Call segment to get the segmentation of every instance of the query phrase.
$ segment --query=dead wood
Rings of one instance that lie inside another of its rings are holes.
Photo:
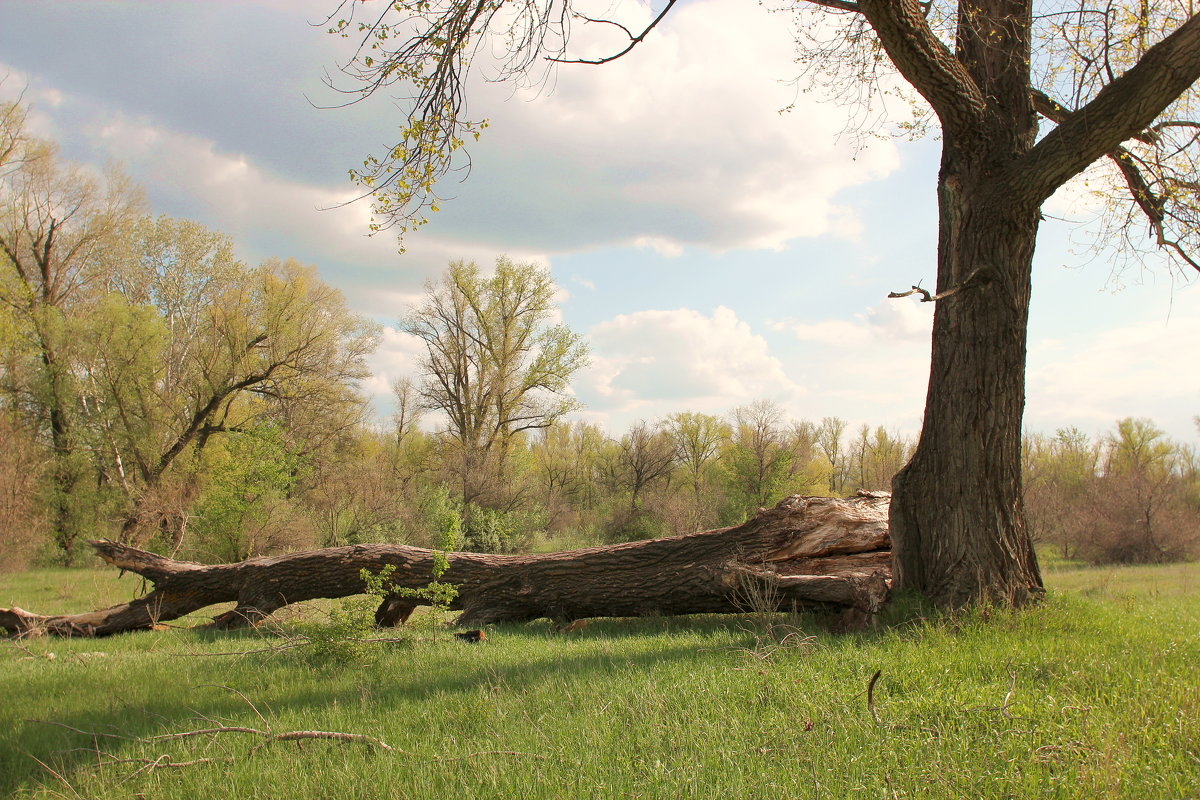
[[[738,526],[673,537],[537,555],[504,555],[452,552],[446,579],[460,587],[452,608],[460,611],[459,624],[472,627],[547,617],[561,622],[596,617],[745,612],[745,586],[767,583],[773,608],[823,611],[838,615],[837,627],[860,627],[885,604],[891,585],[891,557],[888,523],[890,494],[862,492],[847,499],[793,496]],[[40,615],[17,608],[0,609],[0,627],[15,635],[104,636],[127,631],[144,630],[215,604],[234,602],[236,607],[213,618],[213,627],[232,628],[257,623],[285,605],[318,598],[337,598],[363,593],[362,569],[377,573],[387,565],[396,567],[389,583],[396,588],[420,589],[432,579],[434,551],[395,544],[363,544],[211,565],[178,561],[103,539],[90,544],[112,566],[141,575],[154,585],[153,591],[128,603],[80,614]],[[418,603],[410,598],[385,598],[375,617],[380,625],[402,624]]]

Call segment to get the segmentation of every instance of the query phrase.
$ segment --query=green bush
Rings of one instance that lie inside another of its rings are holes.
[[[463,533],[461,545],[463,550],[490,553],[513,553],[526,550],[537,533],[544,531],[548,523],[548,516],[543,509],[505,511],[480,507],[472,505],[469,528]]]

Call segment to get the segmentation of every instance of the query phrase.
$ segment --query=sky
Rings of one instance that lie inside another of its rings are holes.
[[[406,240],[402,255],[392,234],[369,235],[370,210],[348,181],[348,171],[395,142],[404,115],[388,97],[334,109],[344,99],[325,85],[351,53],[352,43],[324,32],[337,0],[0,0],[0,99],[24,98],[35,134],[58,141],[64,158],[98,168],[117,163],[143,187],[153,213],[193,219],[231,236],[245,261],[292,257],[317,266],[323,279],[343,291],[351,308],[386,326],[365,387],[386,415],[392,380],[417,374],[420,345],[397,329],[397,322],[453,259],[491,265],[499,255],[549,266],[560,289],[562,320],[590,343],[592,360],[571,387],[584,409],[576,415],[620,435],[630,424],[684,410],[721,414],[758,399],[771,399],[797,420],[835,416],[914,437],[919,430],[928,374],[932,304],[886,298],[889,291],[935,285],[937,141],[852,135],[853,108],[798,85],[792,18],[742,0],[685,0],[628,56],[605,66],[562,65],[545,82],[522,86],[477,80],[469,88],[469,113],[491,124],[472,149],[470,176],[444,181],[442,211]],[[1181,442],[1200,440],[1193,418],[1200,413],[1200,279],[1157,267],[1116,272],[1110,258],[1087,247],[1096,202],[1079,181],[1048,201],[1035,262],[1025,428],[1047,433],[1069,426],[1100,436],[1122,417],[1148,417]],[[594,27],[577,41],[590,54],[610,45]],[[627,19],[648,19],[646,6],[631,6]]]

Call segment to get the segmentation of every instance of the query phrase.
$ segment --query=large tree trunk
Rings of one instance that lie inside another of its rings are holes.
[[[450,568],[443,579],[460,586],[453,608],[463,611],[458,623],[469,626],[546,617],[562,620],[604,616],[740,612],[765,608],[814,610],[838,613],[837,625],[857,628],[882,607],[891,586],[891,563],[887,494],[862,493],[850,499],[792,497],[739,526],[681,536],[540,555],[449,554]],[[420,588],[429,582],[434,563],[432,551],[400,545],[373,544],[342,547],[210,566],[176,561],[113,542],[92,542],[98,553],[112,565],[141,575],[154,583],[154,591],[135,601],[96,612],[45,617],[16,608],[0,609],[0,626],[17,635],[40,634],[99,636],[148,628],[218,603],[236,602],[237,606],[213,619],[218,628],[254,624],[287,604],[317,598],[338,598],[363,592],[362,569],[377,573],[387,564],[397,567],[391,581],[395,587]],[[388,598],[380,605],[376,620],[385,625],[403,622],[416,606],[410,599]]]
[[[895,477],[892,527],[896,545],[897,588],[912,589],[947,607],[979,601],[1021,605],[1041,595],[1041,580],[1023,513],[1021,470],[1021,432],[1025,398],[1026,346],[1033,256],[1040,216],[1040,200],[1015,193],[1010,168],[1033,147],[1038,125],[1029,91],[1030,5],[1027,0],[985,0],[977,17],[961,16],[957,40],[958,58],[986,99],[987,111],[971,122],[946,125],[938,187],[939,213],[938,277],[930,378],[921,439],[910,463]]]
[[[1037,227],[1036,213],[1020,215],[994,205],[961,203],[958,212],[971,218],[970,222],[949,221],[957,240],[948,243],[949,257],[962,265],[953,280],[939,282],[939,291],[968,282],[961,291],[936,302],[930,382],[921,439],[910,463],[893,479],[892,532],[895,544],[897,588],[914,590],[947,607],[981,600],[1022,606],[1042,593],[1042,583],[1023,513],[1021,470],[1021,435],[1024,398],[1027,317],[1030,291],[1030,264]]]
[[[1033,256],[1042,199],[1017,190],[1014,168],[1033,146],[1038,128],[1030,92],[1031,3],[1027,0],[981,0],[969,13],[960,12],[954,65],[947,73],[960,97],[950,102],[935,83],[927,83],[928,92],[939,99],[944,141],[938,187],[939,213],[938,275],[930,376],[921,438],[911,461],[893,480],[892,530],[895,543],[897,588],[912,589],[947,607],[981,601],[1021,605],[1042,594],[1041,579],[1022,511],[1021,434],[1024,400],[1027,328]],[[976,92],[984,108],[958,101]],[[902,61],[909,55],[898,38],[893,45]],[[916,71],[909,77],[920,85],[927,76]]]

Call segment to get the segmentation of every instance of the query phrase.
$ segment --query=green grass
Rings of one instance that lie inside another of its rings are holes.
[[[92,640],[38,640],[0,646],[5,701],[0,704],[0,797],[533,798],[1200,798],[1200,565],[1088,570],[1063,564],[1047,574],[1052,593],[1044,604],[1027,612],[980,612],[900,623],[855,636],[831,636],[802,621],[803,634],[774,649],[749,617],[599,620],[577,634],[559,635],[547,623],[495,628],[481,646],[446,640],[379,646],[365,663],[343,666],[311,664],[295,651],[224,657],[210,654],[263,646],[263,634],[176,630]],[[138,580],[101,571],[42,571],[0,577],[0,603],[42,612],[78,610],[129,598]],[[240,734],[148,743],[122,739],[95,739],[53,724],[140,738],[213,726],[209,720],[281,731],[309,729],[375,735],[396,751],[337,741],[275,742],[255,750],[259,740]],[[142,762],[98,767],[96,749],[120,758],[233,759],[181,768],[141,769]],[[866,686],[875,670],[883,670],[874,692],[874,716],[867,705]]]

